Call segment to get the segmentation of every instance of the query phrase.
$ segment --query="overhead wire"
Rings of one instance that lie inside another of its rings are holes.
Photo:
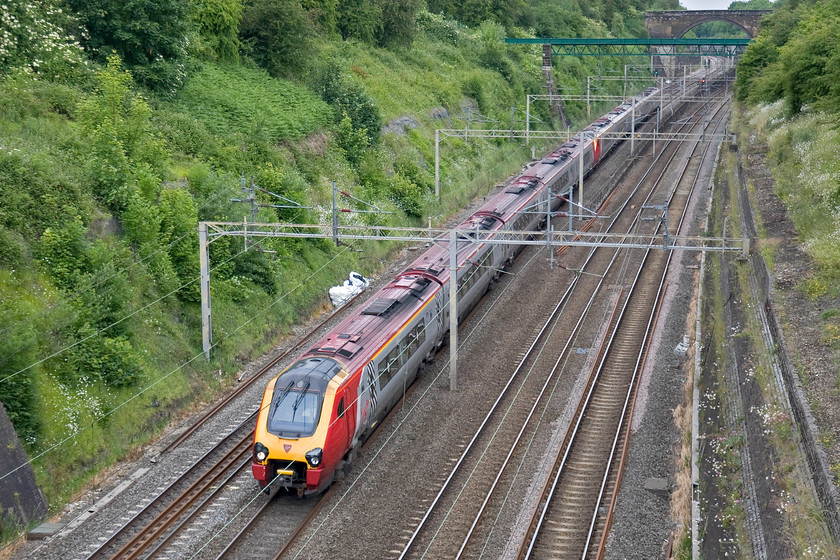
[[[70,344],[35,362],[8,375],[0,380],[1,384],[30,369],[73,348],[86,341],[108,330],[189,286],[200,280],[200,277],[196,277],[191,280],[182,284],[178,287],[115,321],[99,329],[85,337]],[[215,270],[237,258],[250,249],[246,248],[211,269]],[[96,287],[93,286],[80,291],[65,299],[66,302]],[[187,233],[170,243],[170,247],[191,234]],[[257,247],[261,246],[266,240],[263,240],[252,245]],[[24,349],[36,343],[34,341],[21,348]],[[106,279],[102,282],[114,277],[119,273],[117,273]],[[295,216],[300,216],[301,210]],[[163,251],[164,247],[155,253]],[[218,197],[217,194],[211,201]]]
[[[153,252],[142,257],[138,260],[134,260],[126,266],[116,270],[110,275],[103,277],[97,277],[93,283],[81,288],[70,294],[65,295],[33,315],[29,315],[17,321],[8,323],[0,329],[0,336],[26,322],[30,322],[34,317],[43,317],[64,305],[68,304],[88,292],[95,290],[121,274],[130,271],[167,250],[194,233],[188,232],[172,240],[166,245],[160,247]],[[37,338],[33,337],[28,343],[21,345],[11,353],[0,358],[0,367],[15,356],[37,344]],[[220,190],[209,199],[203,203],[199,210],[207,207],[211,204],[216,202],[221,196],[226,194],[224,190]],[[155,241],[160,241],[166,234],[161,231]],[[189,218],[185,218],[178,223],[179,226],[187,222]],[[71,321],[65,321],[64,326],[69,325]]]
[[[287,298],[342,255],[347,249],[345,248],[290,290],[275,300],[269,305],[263,308],[252,317],[248,318],[245,322],[228,332],[216,342],[212,344],[210,348],[215,348],[225,340],[267,312],[276,305]],[[143,389],[135,393],[107,412],[95,418],[97,422],[107,418],[163,381],[176,373],[197,359],[204,356],[204,352],[202,351],[159,378]],[[94,422],[75,431],[56,443],[37,454],[0,477],[0,482],[4,479],[67,442],[85,431],[96,423]],[[224,263],[220,263],[217,267],[226,264],[229,260]],[[244,251],[230,258],[234,258]]]

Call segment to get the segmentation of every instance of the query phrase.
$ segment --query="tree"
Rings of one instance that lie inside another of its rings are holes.
[[[352,38],[368,43],[373,43],[375,38],[382,32],[382,7],[371,0],[339,0],[338,9],[338,30],[344,40]]]
[[[840,56],[840,41],[837,37],[840,33],[840,0],[830,0],[814,6],[807,18],[803,19],[790,39],[780,50],[779,64],[785,69],[786,78],[784,84],[785,98],[792,112],[799,112],[804,104],[818,103],[830,94],[840,76],[830,70],[837,67],[837,60]]]
[[[419,7],[419,0],[383,0],[382,5],[382,25],[376,39],[380,46],[408,46],[413,42],[416,32],[415,18]]]
[[[132,69],[136,79],[151,88],[169,91],[182,85],[185,79],[186,44],[190,23],[187,13],[187,3],[180,0],[67,0],[86,32],[79,30],[79,40],[86,49],[103,62],[113,51]]]
[[[745,101],[753,90],[755,79],[761,76],[763,71],[777,60],[779,55],[777,47],[770,42],[765,35],[761,35],[749,44],[738,64],[735,86],[736,96],[740,101]]]
[[[65,29],[74,25],[73,19],[52,0],[37,2],[12,2],[4,3],[0,12],[0,75],[11,69],[22,69],[51,78],[65,79],[74,69],[82,67],[85,59],[82,49]]]
[[[240,34],[244,44],[253,59],[273,76],[292,77],[307,67],[307,61],[314,50],[314,28],[308,14],[301,5],[300,0],[251,0],[245,6],[243,13]]]
[[[240,0],[190,0],[190,19],[195,23],[200,45],[195,48],[201,55],[212,60],[235,62],[239,60],[239,28],[242,17],[243,6]]]
[[[309,14],[311,19],[319,25],[328,34],[337,33],[338,9],[339,0],[301,0],[301,5],[306,9]]]

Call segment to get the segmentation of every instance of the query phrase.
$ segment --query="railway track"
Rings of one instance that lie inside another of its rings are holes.
[[[555,459],[551,475],[532,514],[527,534],[518,553],[518,558],[603,558],[611,516],[629,439],[628,427],[635,395],[664,288],[671,254],[647,249],[644,256],[645,266],[640,267],[620,313],[610,328],[612,334],[602,350],[598,368],[593,371],[588,382],[588,392],[576,411],[574,427],[568,434]],[[688,173],[690,157],[680,169],[680,179],[668,196],[668,206],[681,208],[680,219],[672,233],[679,233],[697,177],[697,173]],[[693,177],[686,188],[680,188],[686,175]]]
[[[499,488],[512,487],[538,440],[544,415],[549,406],[543,401],[551,396],[550,387],[565,361],[570,363],[569,350],[581,331],[581,322],[590,311],[593,300],[604,285],[603,280],[608,277],[612,286],[621,285],[622,270],[631,268],[627,262],[617,263],[618,251],[612,250],[610,259],[594,259],[593,255],[610,251],[592,251],[569,288],[592,294],[585,312],[571,330],[557,323],[558,315],[550,315],[481,426],[466,447],[400,554],[399,558],[477,557],[484,554],[487,540],[509,496],[495,491]],[[600,331],[605,338],[598,353],[601,364],[615,367],[618,372],[624,371],[627,356],[634,356],[633,345],[640,330],[648,330],[624,312],[630,304],[655,309],[654,283],[637,275],[626,295],[620,291],[613,296],[615,310],[621,303],[622,313],[613,313],[607,329]],[[628,198],[622,209],[642,209],[655,189],[643,194],[637,185],[635,196]],[[614,391],[627,384],[626,377],[617,374],[614,380],[603,374],[599,383],[590,382],[590,388],[603,386]],[[606,457],[601,455],[583,460],[579,468],[585,472],[595,465],[610,464]],[[589,415],[597,424],[616,412],[595,411],[593,406]],[[628,228],[639,228],[642,221],[638,210],[633,212]],[[520,372],[547,371],[546,375],[527,375],[510,390]],[[624,325],[625,339],[616,336],[619,324]],[[655,184],[661,183],[667,165],[663,165]],[[560,309],[571,291],[567,291],[555,309]],[[643,270],[644,259],[638,259],[637,270]],[[605,398],[595,392],[593,402]],[[687,158],[681,171],[682,175],[691,158]],[[617,226],[623,222],[617,218],[612,223]],[[621,364],[615,356],[621,356],[625,361]],[[620,402],[630,402],[630,394]],[[605,400],[612,401],[615,397],[608,395]],[[605,361],[608,355],[615,363]]]
[[[87,560],[97,560],[101,558],[132,559],[153,556],[155,551],[166,545],[182,526],[195,518],[210,499],[224,488],[227,482],[247,467],[250,459],[252,436],[256,420],[255,412],[155,497],[89,556]]]
[[[209,504],[222,493],[227,484],[246,473],[250,464],[251,448],[257,410],[253,411],[240,425],[224,437],[181,475],[164,488],[141,509],[116,530],[95,550],[88,556],[88,560],[103,558],[133,559],[155,557],[171,545],[180,532],[194,522]],[[260,381],[287,356],[299,348],[347,306],[329,314],[292,345],[265,364],[247,380],[205,414],[188,429],[164,448],[158,456],[170,451],[182,443],[210,419],[215,414],[235,399],[256,382]],[[357,294],[348,303],[355,301],[362,294]]]

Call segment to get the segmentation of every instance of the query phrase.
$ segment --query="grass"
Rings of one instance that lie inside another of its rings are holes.
[[[806,469],[803,464],[798,445],[799,432],[788,413],[780,407],[777,383],[771,369],[770,356],[759,351],[752,354],[752,376],[761,389],[763,404],[749,411],[762,422],[766,444],[772,449],[774,482],[779,491],[771,505],[784,521],[784,534],[797,558],[818,558],[831,549],[831,540],[821,515],[821,509],[811,492]],[[740,431],[734,433],[722,432],[711,438],[712,451],[717,458],[716,478],[718,495],[724,500],[720,523],[735,532],[740,543],[748,542],[742,502],[742,477],[739,455],[741,446]],[[750,288],[748,263],[736,263],[736,275],[730,277],[730,286],[746,309],[754,309],[756,305]],[[734,177],[734,159],[728,156],[718,169],[716,179],[728,189],[731,217],[729,223],[738,223],[736,205],[731,201],[737,201],[737,182]],[[714,295],[714,316],[707,320],[714,332],[716,348],[723,348],[723,297],[717,290]],[[748,312],[738,336],[749,340],[752,348],[759,349],[764,347],[756,315]],[[716,230],[720,232],[723,213],[722,203],[716,200],[713,204],[713,222]],[[722,411],[741,404],[727,402],[727,391],[721,390],[716,396]],[[720,283],[717,266],[710,268],[710,280],[713,285]],[[724,380],[719,377],[719,387],[724,388]],[[726,368],[722,367],[717,370],[721,377]],[[717,361],[725,360],[722,356],[716,356]]]
[[[831,285],[830,292],[835,295],[840,293],[840,214],[838,202],[837,178],[840,174],[840,163],[835,156],[840,146],[840,132],[836,127],[836,117],[820,113],[805,114],[795,119],[783,119],[781,105],[776,104],[768,106],[760,106],[749,112],[750,133],[766,135],[769,139],[769,161],[776,183],[776,191],[788,208],[788,214],[791,218],[809,256],[814,259],[820,274]]]
[[[173,104],[175,109],[183,113],[193,115],[215,134],[224,136],[262,134],[271,142],[299,139],[332,122],[332,110],[311,91],[301,86],[282,79],[273,78],[263,71],[237,66],[223,66],[205,62],[201,71],[196,74],[179,93]]]

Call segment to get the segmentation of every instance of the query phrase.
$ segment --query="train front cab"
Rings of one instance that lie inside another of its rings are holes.
[[[264,489],[269,486],[294,490],[301,496],[321,491],[332,482],[335,469],[349,445],[354,428],[351,424],[354,417],[354,399],[348,397],[347,388],[341,385],[348,375],[340,363],[332,359],[323,357],[307,357],[295,363],[267,385],[255,429],[252,459],[252,474]]]

